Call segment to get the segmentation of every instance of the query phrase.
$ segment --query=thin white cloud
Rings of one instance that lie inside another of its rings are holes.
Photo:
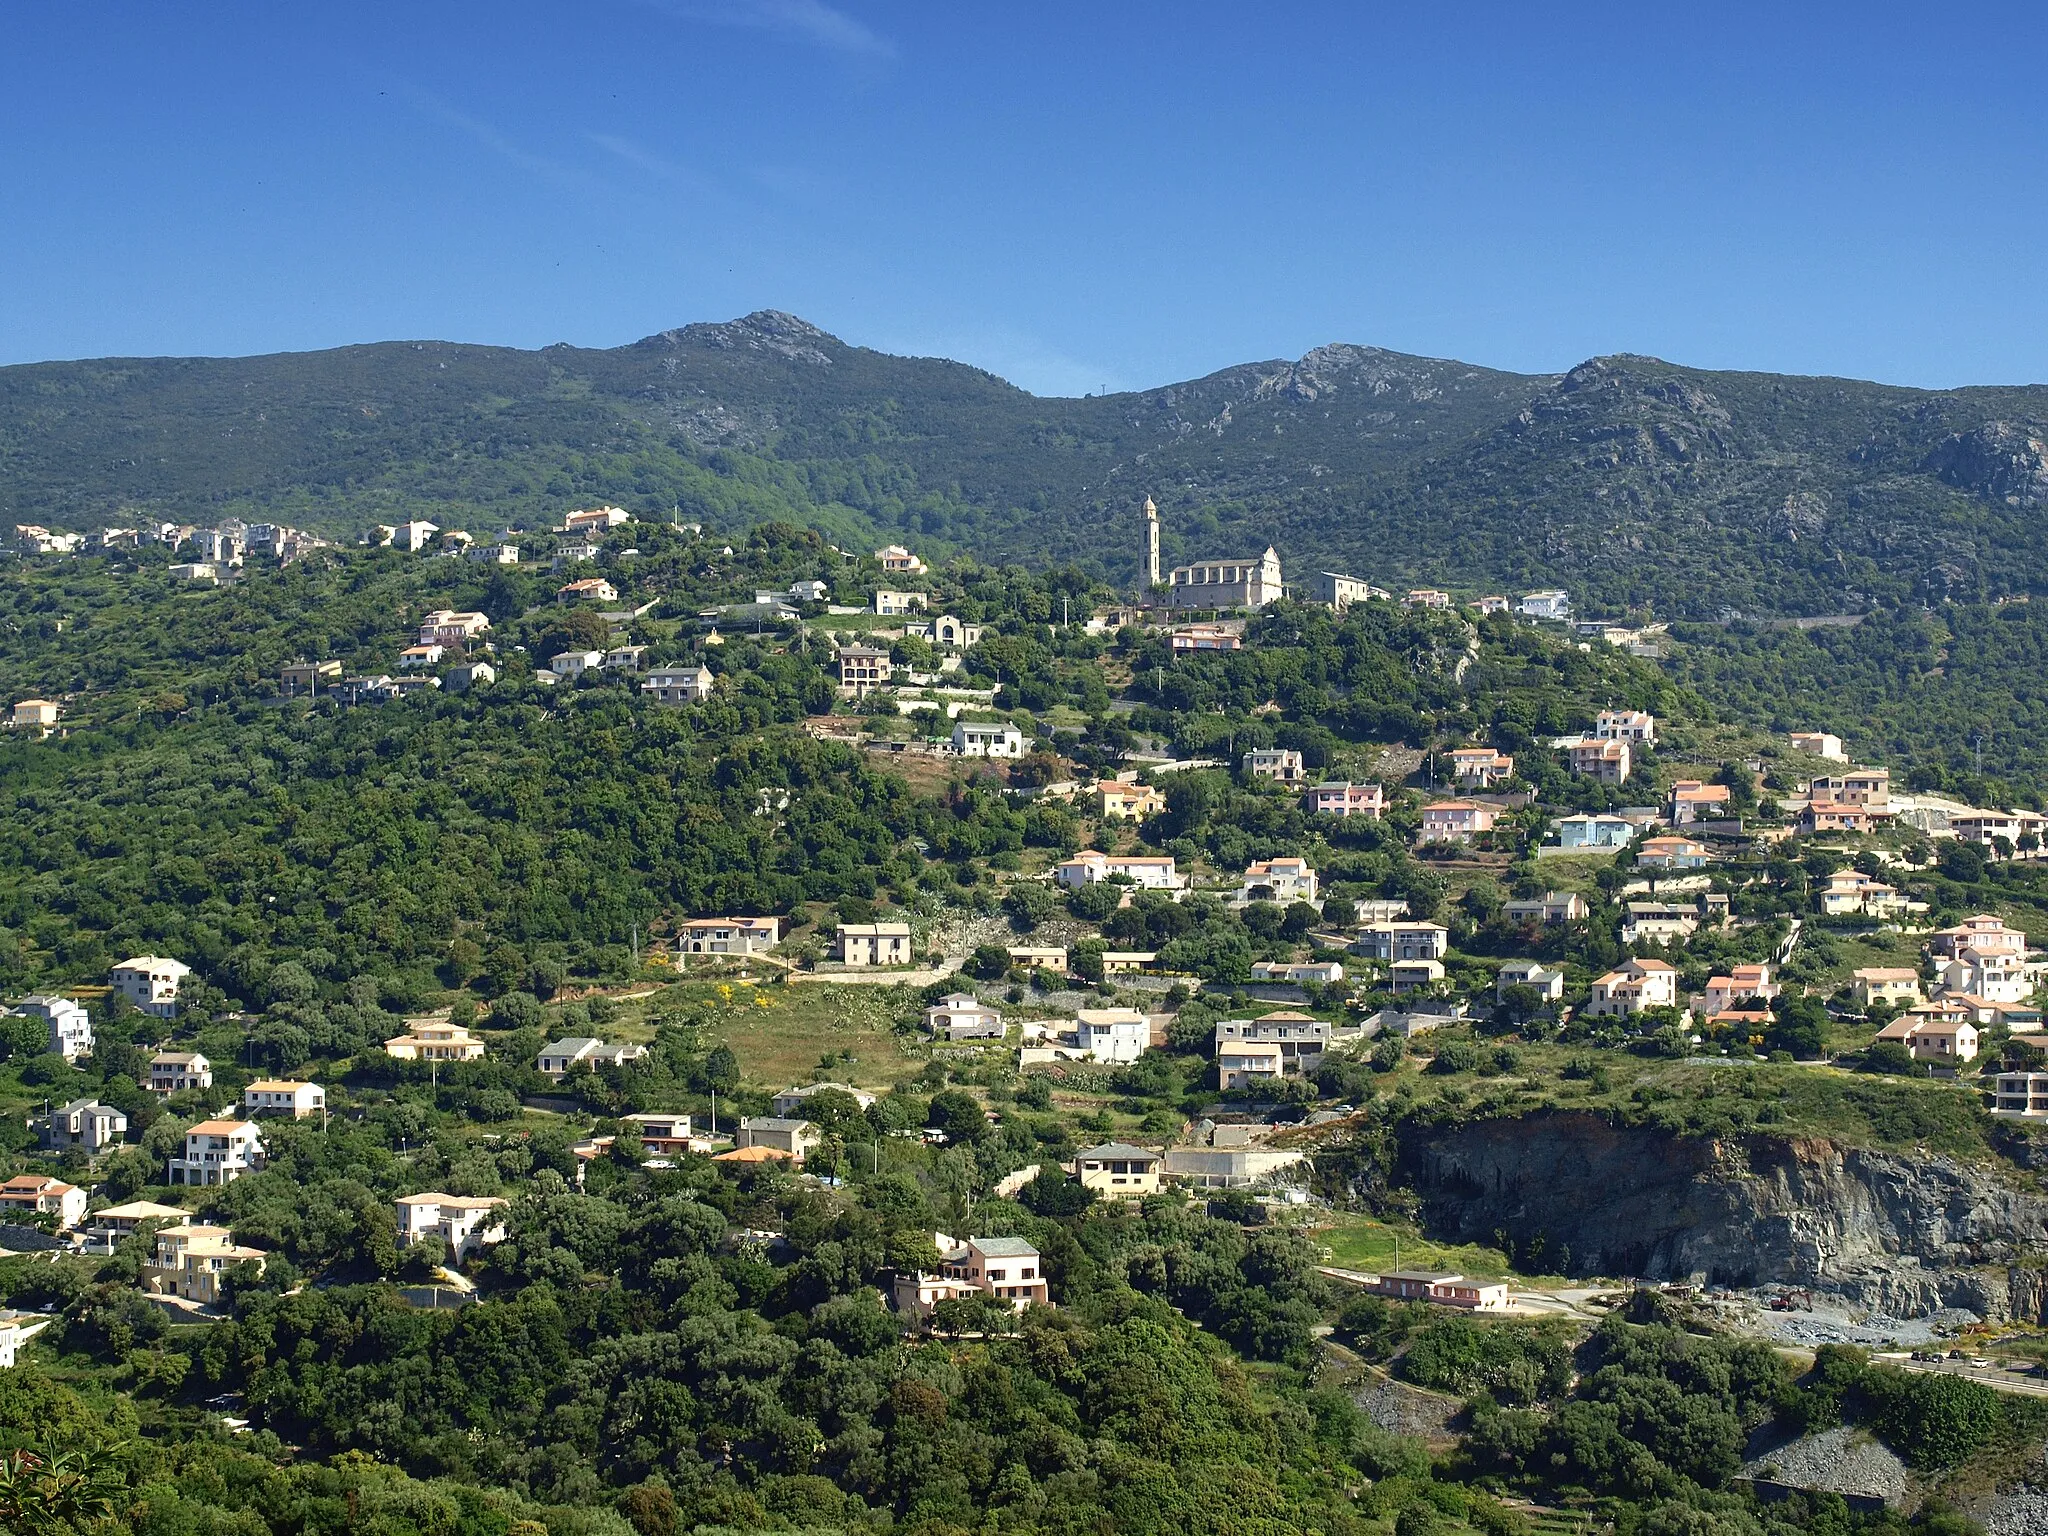
[[[545,156],[532,153],[518,145],[489,123],[459,110],[432,93],[409,82],[396,81],[396,89],[420,110],[455,128],[484,148],[515,167],[561,186],[585,189],[600,185],[588,172]]]
[[[653,176],[663,179],[680,179],[684,174],[682,169],[633,141],[614,135],[588,131],[586,136],[590,141],[622,161]]]
[[[896,45],[853,17],[819,0],[642,0],[653,7],[679,19],[772,32],[833,51],[872,58],[894,58]]]

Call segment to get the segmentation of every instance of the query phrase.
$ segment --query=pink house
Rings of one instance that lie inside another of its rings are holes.
[[[1384,791],[1380,784],[1356,784],[1348,782],[1328,782],[1316,786],[1307,793],[1308,809],[1313,813],[1345,817],[1360,815],[1377,820],[1384,811]]]
[[[1494,806],[1464,800],[1451,800],[1428,806],[1423,811],[1419,842],[1468,842],[1478,834],[1492,831],[1501,812]]]

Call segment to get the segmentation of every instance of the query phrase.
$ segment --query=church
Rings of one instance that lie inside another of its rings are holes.
[[[1260,557],[1204,560],[1173,569],[1168,584],[1169,606],[1192,608],[1260,608],[1284,596],[1280,558],[1275,548],[1270,545]],[[1147,496],[1143,506],[1145,544],[1141,563],[1147,590],[1161,585],[1159,514],[1153,501]]]

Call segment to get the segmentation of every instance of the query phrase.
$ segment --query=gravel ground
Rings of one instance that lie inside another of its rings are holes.
[[[1989,1536],[2048,1536],[2048,1494],[2028,1490],[2000,1495],[1993,1499],[1980,1518]]]
[[[1430,1437],[1446,1435],[1448,1422],[1462,1410],[1462,1404],[1458,1400],[1420,1391],[1397,1382],[1375,1376],[1354,1394],[1358,1407],[1379,1427],[1392,1433]]]
[[[1762,1482],[1773,1482],[1791,1487],[1878,1498],[1894,1503],[1900,1501],[1908,1488],[1907,1468],[1897,1455],[1866,1433],[1844,1426],[1762,1450],[1745,1463],[1741,1475]]]
[[[1723,1321],[1751,1335],[1793,1345],[1811,1347],[1826,1343],[1850,1344],[1874,1348],[1921,1347],[1939,1342],[1982,1320],[1967,1311],[1945,1309],[1923,1317],[1903,1319],[1862,1312],[1818,1296],[1810,1310],[1773,1311],[1767,1303],[1777,1292],[1776,1288],[1764,1288],[1755,1292],[1705,1299],[1705,1305]]]

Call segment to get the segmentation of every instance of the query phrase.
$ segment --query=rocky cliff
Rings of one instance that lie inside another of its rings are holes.
[[[1828,1291],[1875,1310],[1906,1317],[1953,1305],[1993,1318],[2048,1318],[2048,1198],[2020,1187],[2024,1175],[1939,1155],[1851,1149],[1822,1139],[1691,1139],[1651,1129],[1618,1128],[1594,1114],[1557,1113],[1413,1133],[1400,1146],[1399,1178],[1421,1197],[1425,1222],[1435,1236],[1488,1243],[1504,1231],[1520,1252],[1539,1240],[1544,1260],[1575,1273],[1687,1278],[1740,1286],[1784,1282]]]

